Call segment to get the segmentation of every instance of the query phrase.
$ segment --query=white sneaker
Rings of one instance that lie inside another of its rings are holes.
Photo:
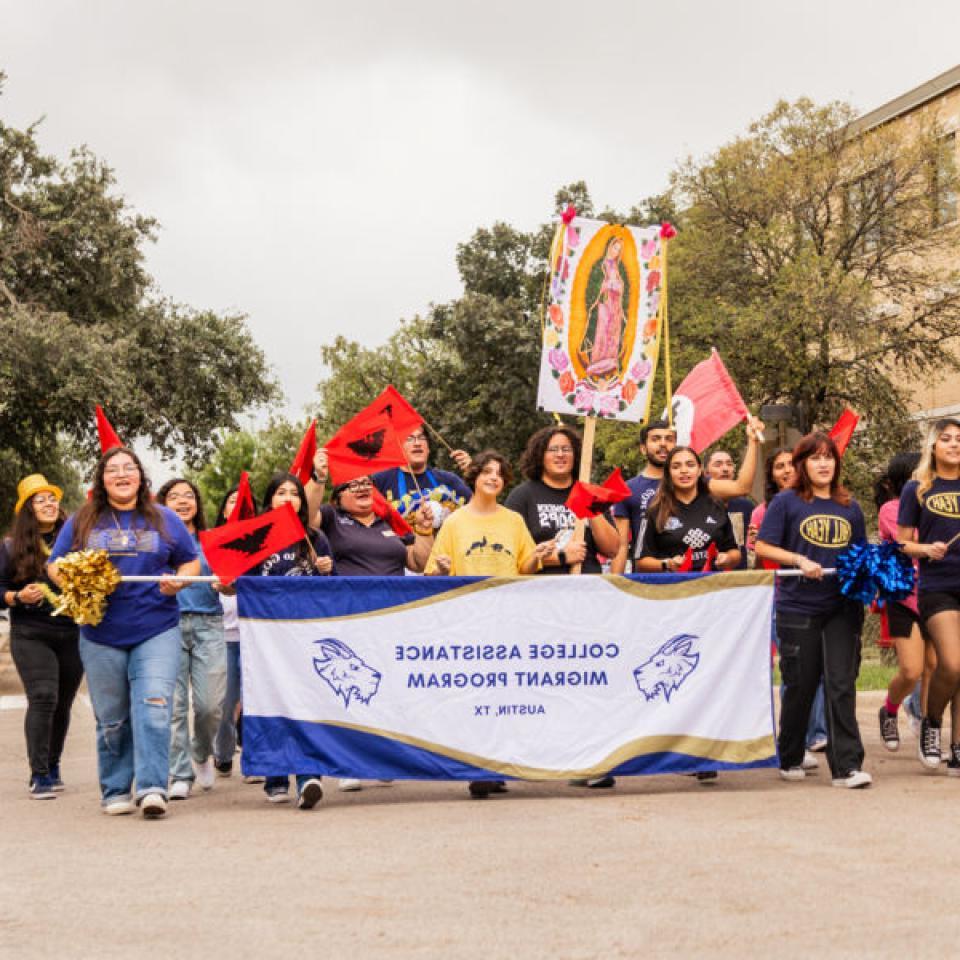
[[[800,766],[797,766],[789,768],[781,768],[779,771],[781,779],[790,782],[798,782],[804,780],[806,776],[805,770]]]
[[[806,750],[801,765],[802,770],[811,772],[819,769],[819,760],[808,750]]]
[[[116,798],[103,805],[102,810],[105,815],[114,816],[125,815],[133,813],[136,808],[132,800],[128,798]]]
[[[349,778],[339,779],[338,789],[343,792],[354,792],[362,789],[362,784],[359,779]]]
[[[158,793],[152,793],[144,796],[140,803],[142,815],[146,819],[155,819],[163,817],[166,812],[166,801],[162,795]]]
[[[216,773],[212,756],[208,756],[202,763],[193,762],[193,767],[195,774],[197,784],[205,791],[209,791],[214,785],[216,778]]]
[[[872,776],[867,772],[860,770],[853,770],[846,777],[833,779],[831,784],[835,787],[839,787],[851,789],[865,788],[872,784]]]
[[[169,788],[169,800],[182,800],[187,799],[190,795],[192,787],[192,783],[187,780],[175,780]]]

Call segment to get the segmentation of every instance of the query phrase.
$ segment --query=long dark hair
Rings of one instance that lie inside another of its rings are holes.
[[[225,513],[227,502],[231,496],[239,491],[239,483],[228,490],[223,497],[221,501],[214,525],[214,527],[218,527],[224,524],[228,519]],[[256,500],[251,491],[251,499],[253,503],[253,508],[255,513],[259,512]]]
[[[544,458],[552,437],[558,434],[568,439],[573,449],[573,455],[572,476],[577,476],[579,471],[582,442],[580,434],[574,428],[561,424],[556,424],[539,429],[531,436],[520,459],[519,466],[522,476],[528,480],[538,480],[542,478],[544,467]]]
[[[309,521],[309,508],[304,486],[298,477],[287,472],[281,471],[273,474],[266,486],[261,504],[261,513],[265,513],[272,509],[271,503],[274,495],[282,484],[286,482],[291,482],[295,484],[300,500],[300,506],[297,514],[309,539],[311,532]],[[305,539],[301,539],[295,546],[297,561],[312,563],[313,559],[310,549]]]
[[[153,528],[166,540],[167,532],[162,513],[152,501],[150,491],[150,482],[136,453],[129,447],[119,446],[111,448],[101,456],[95,471],[90,498],[78,511],[74,518],[74,527],[73,548],[82,548],[102,517],[111,510],[104,482],[105,469],[110,460],[120,454],[127,454],[139,469],[140,479],[134,511],[145,519],[148,528]]]
[[[157,502],[165,506],[167,498],[171,489],[178,484],[186,484],[194,494],[197,510],[192,522],[197,533],[207,529],[201,492],[193,482],[184,478],[174,478],[164,483],[157,493]]]
[[[920,455],[919,451],[901,453],[894,455],[888,463],[885,472],[876,481],[874,485],[874,500],[878,509],[891,500],[899,499],[905,485],[910,479],[920,460]]]
[[[45,545],[33,507],[33,496],[31,496],[15,516],[9,532],[9,552],[13,570],[13,582],[41,580],[45,575],[46,557]],[[53,529],[54,535],[59,531],[65,521],[66,517],[62,507],[58,507],[58,516]]]
[[[724,505],[709,493],[709,482],[703,474],[701,457],[693,448],[688,446],[676,446],[669,454],[664,464],[663,475],[658,491],[651,502],[648,511],[648,518],[652,519],[658,532],[663,532],[669,519],[679,513],[679,505],[670,470],[674,457],[683,452],[692,453],[701,469],[697,485],[697,497],[706,496],[716,503],[718,508]]]
[[[786,447],[779,447],[774,450],[766,457],[764,467],[764,478],[765,482],[764,495],[764,500],[767,505],[780,490],[773,476],[773,468],[776,461],[780,456],[786,453],[792,455],[792,451]]]
[[[833,439],[826,432],[816,431],[802,437],[793,450],[793,462],[795,474],[792,487],[805,502],[811,502],[814,496],[812,484],[806,470],[806,461],[816,453],[828,453],[835,462],[834,474],[830,484],[830,498],[842,506],[849,505],[852,495],[840,482],[842,458]]]

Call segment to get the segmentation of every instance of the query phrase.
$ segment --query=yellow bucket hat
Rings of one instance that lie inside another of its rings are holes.
[[[63,493],[62,489],[48,482],[43,474],[35,474],[25,477],[17,486],[18,500],[15,507],[15,513],[19,513],[26,502],[34,495],[41,492],[49,492],[56,496],[58,501],[62,499]]]

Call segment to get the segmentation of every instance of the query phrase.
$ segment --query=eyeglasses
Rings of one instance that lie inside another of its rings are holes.
[[[104,476],[131,475],[139,472],[139,468],[135,464],[130,463],[117,466],[109,467],[104,470]]]
[[[368,480],[355,480],[349,482],[346,487],[349,492],[354,493],[372,489],[373,483]]]
[[[570,454],[574,452],[572,447],[568,446],[551,446],[546,448],[546,452],[553,455]]]
[[[414,444],[424,442],[427,440],[426,434],[422,433],[410,434],[405,440],[404,443],[409,444]]]
[[[177,493],[172,492],[167,494],[166,498],[167,502],[174,501],[184,500],[189,501],[195,501],[196,497],[194,493],[188,490],[188,491]]]

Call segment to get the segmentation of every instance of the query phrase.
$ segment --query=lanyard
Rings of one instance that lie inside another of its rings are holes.
[[[406,496],[408,491],[407,476],[406,472],[398,468],[397,482],[398,492],[397,500],[400,501]],[[423,491],[429,490],[438,485],[431,471],[428,467],[423,476],[426,482],[420,484],[420,490]]]

